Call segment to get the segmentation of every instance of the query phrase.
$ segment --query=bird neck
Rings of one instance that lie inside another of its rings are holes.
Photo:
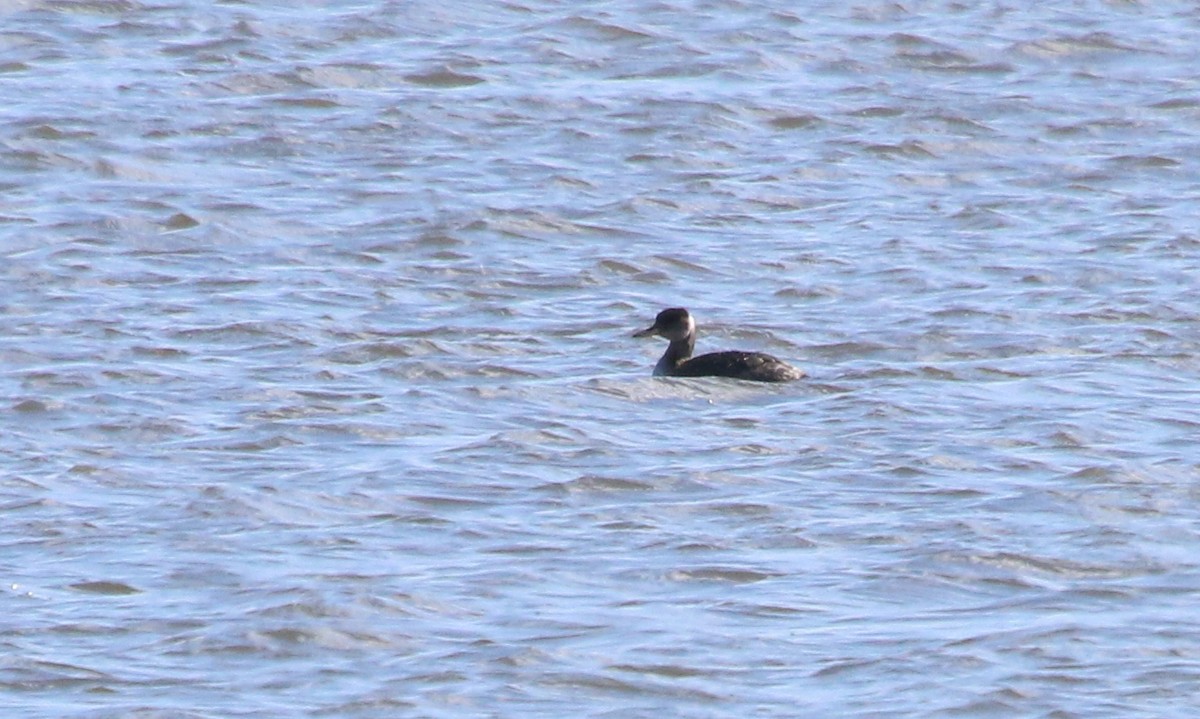
[[[671,341],[667,349],[655,367],[655,375],[667,375],[692,356],[696,339],[694,333],[690,333],[684,337]]]

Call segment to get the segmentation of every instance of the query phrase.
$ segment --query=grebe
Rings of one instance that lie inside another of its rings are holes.
[[[779,382],[795,380],[805,377],[804,372],[771,355],[754,352],[731,351],[719,352],[692,357],[696,336],[695,322],[688,311],[682,308],[669,308],[658,313],[653,326],[633,334],[634,338],[656,335],[669,339],[670,343],[666,351],[656,365],[654,371],[654,376],[694,377],[715,376],[762,382]]]

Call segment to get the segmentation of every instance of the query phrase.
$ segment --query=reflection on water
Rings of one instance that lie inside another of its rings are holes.
[[[822,4],[805,11],[735,4],[610,4],[590,9],[525,2],[493,7],[157,5],[99,2],[9,7],[0,26],[0,253],[0,384],[6,404],[1,534],[7,565],[1,679],[17,716],[757,715],[963,716],[989,714],[1146,717],[1189,716],[1200,675],[1194,656],[1196,567],[1196,255],[1196,9],[1089,3],[1065,9]],[[744,347],[795,361],[811,378],[784,386],[649,377],[661,346],[629,339],[658,308],[682,304],[698,315],[703,352]]]

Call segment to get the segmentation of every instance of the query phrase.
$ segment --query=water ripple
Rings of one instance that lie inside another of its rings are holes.
[[[586,9],[525,0],[489,7],[397,3],[329,8],[93,0],[13,4],[0,27],[0,186],[0,380],[6,412],[1,538],[9,563],[0,676],[13,716],[578,715],[1191,716],[1199,671],[1195,660],[1196,512],[1196,231],[1196,13],[1193,7],[1102,3],[1021,8],[814,4],[803,11],[754,3],[612,3]],[[661,307],[687,305],[701,321],[700,348],[767,350],[806,368],[812,380],[781,387],[649,376],[662,346],[629,338]]]

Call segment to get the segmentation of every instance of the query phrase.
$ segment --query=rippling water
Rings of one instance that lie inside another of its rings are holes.
[[[1200,688],[1198,435],[1200,12],[1193,3],[805,3],[702,2],[266,4],[32,0],[0,9],[0,398],[3,698],[12,717],[905,716],[1191,717]],[[650,378],[661,343],[629,338],[663,306],[687,305],[701,321],[700,349],[766,350],[803,366],[812,379],[787,386]]]

